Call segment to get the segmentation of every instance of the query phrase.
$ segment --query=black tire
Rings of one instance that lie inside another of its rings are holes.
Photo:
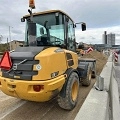
[[[95,78],[96,78],[96,70],[94,71],[92,71],[92,76],[90,77]]]
[[[81,82],[83,86],[89,86],[91,84],[92,72],[91,67],[88,66],[86,78],[82,79],[82,81]]]
[[[64,97],[59,94],[58,99],[58,103],[60,107],[67,110],[71,110],[76,106],[78,98],[79,88],[79,78],[77,73],[76,72],[72,72],[69,77],[66,85],[65,96],[66,97]]]
[[[92,70],[92,78],[96,78],[96,63],[94,63],[94,65],[92,66],[94,66]]]

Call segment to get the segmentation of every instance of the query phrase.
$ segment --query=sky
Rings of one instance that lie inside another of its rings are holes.
[[[36,9],[33,10],[33,12],[38,12],[46,10],[57,9],[61,10],[68,14],[74,21],[75,22],[85,22],[87,26],[87,30],[85,31],[81,31],[80,27],[76,27],[76,41],[78,42],[82,42],[90,44],[101,44],[103,40],[102,39],[102,35],[106,30],[108,35],[110,33],[115,33],[116,35],[116,44],[120,44],[120,0],[58,0],[35,0],[35,3]],[[7,42],[7,37],[9,42],[10,40],[10,39],[9,34],[10,36],[11,36],[11,40],[24,40],[25,32],[25,23],[21,22],[20,20],[24,15],[28,14],[29,4],[29,0],[0,0],[0,38],[2,39],[2,43],[3,43]],[[10,31],[10,35],[9,33],[9,29]]]

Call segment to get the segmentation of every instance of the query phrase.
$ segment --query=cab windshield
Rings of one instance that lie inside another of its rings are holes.
[[[26,32],[25,41],[26,45],[31,46],[61,46],[65,44],[64,41],[64,22],[63,15],[59,13],[51,13],[49,14],[42,14],[37,16],[33,16],[33,17],[31,22],[30,17],[27,18],[26,21],[27,19],[26,26]]]

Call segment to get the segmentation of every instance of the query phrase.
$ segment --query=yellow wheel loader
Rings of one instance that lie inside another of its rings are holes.
[[[83,60],[79,60],[76,51],[75,28],[75,24],[71,18],[65,13],[59,10],[55,10],[47,11],[36,13],[32,13],[32,10],[29,10],[29,15],[24,16],[21,20],[22,22],[26,21],[25,38],[25,42],[24,46],[16,48],[14,51],[5,53],[2,58],[0,64],[1,69],[0,80],[0,88],[2,92],[10,96],[16,97],[27,100],[32,101],[42,102],[47,101],[55,97],[58,97],[58,103],[60,107],[64,109],[71,110],[75,107],[78,99],[79,87],[80,81],[84,86],[89,86],[91,81],[91,77],[95,70],[95,64],[96,60],[92,59]],[[82,29],[83,30],[87,29],[85,23],[81,23]]]

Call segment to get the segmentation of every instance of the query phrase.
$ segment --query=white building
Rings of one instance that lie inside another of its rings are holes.
[[[115,45],[115,34],[111,33],[109,34],[107,34],[107,44],[110,45]]]

